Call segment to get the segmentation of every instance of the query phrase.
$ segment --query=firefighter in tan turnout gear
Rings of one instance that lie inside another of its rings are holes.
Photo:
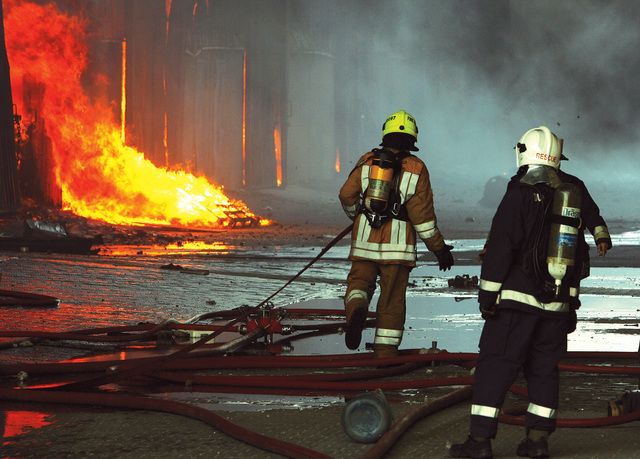
[[[402,110],[389,116],[384,123],[381,147],[365,154],[359,161],[340,190],[339,198],[345,212],[354,222],[350,255],[352,266],[347,279],[347,289],[344,300],[347,323],[345,341],[348,348],[353,350],[359,347],[369,305],[379,276],[380,293],[376,308],[376,332],[373,346],[375,358],[395,357],[403,335],[406,307],[405,297],[410,272],[416,265],[417,235],[437,257],[440,270],[448,270],[455,263],[451,254],[452,247],[446,244],[438,228],[428,170],[423,162],[409,151],[418,151],[416,145],[418,130],[415,120],[411,115]]]

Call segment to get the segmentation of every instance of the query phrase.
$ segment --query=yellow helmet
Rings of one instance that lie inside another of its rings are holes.
[[[414,118],[404,110],[401,110],[387,117],[383,126],[383,139],[386,134],[399,133],[408,134],[414,137],[416,142],[418,135],[418,128]]]

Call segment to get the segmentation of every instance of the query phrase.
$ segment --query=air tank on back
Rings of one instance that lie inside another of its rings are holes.
[[[386,210],[392,183],[395,163],[396,158],[393,152],[385,149],[375,150],[369,173],[369,184],[366,191],[365,202],[366,208],[375,213],[381,213]]]
[[[563,279],[568,275],[575,264],[575,258],[578,239],[579,225],[571,225],[572,220],[577,224],[580,220],[582,198],[580,189],[576,185],[564,182],[555,189],[552,212],[553,216],[551,221],[547,257],[548,272],[555,280],[556,289],[554,295],[558,296]],[[565,221],[560,220],[565,217]]]

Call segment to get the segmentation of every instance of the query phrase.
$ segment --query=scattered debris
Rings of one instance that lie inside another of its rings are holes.
[[[60,300],[52,296],[4,289],[0,289],[0,306],[23,306],[46,307],[58,307]]]
[[[449,287],[469,289],[476,288],[478,287],[478,277],[476,276],[471,277],[467,274],[462,276],[456,275],[454,279],[449,279],[448,282]]]
[[[203,269],[185,268],[180,265],[172,264],[174,263],[169,263],[169,264],[161,266],[161,269],[174,270],[184,273],[189,274],[208,275],[211,271]]]
[[[178,270],[179,271],[185,269],[180,265],[176,265],[172,263],[167,264],[169,265],[162,265],[160,269],[174,270]]]

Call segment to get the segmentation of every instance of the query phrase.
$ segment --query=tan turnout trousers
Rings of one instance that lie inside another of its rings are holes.
[[[361,307],[368,308],[376,287],[376,281],[379,276],[380,293],[376,308],[376,333],[374,341],[374,355],[379,358],[395,356],[403,335],[406,307],[406,291],[412,266],[397,264],[381,264],[371,261],[353,261],[351,270],[347,278],[347,289],[345,297],[345,309],[347,322],[349,322],[354,310]]]

